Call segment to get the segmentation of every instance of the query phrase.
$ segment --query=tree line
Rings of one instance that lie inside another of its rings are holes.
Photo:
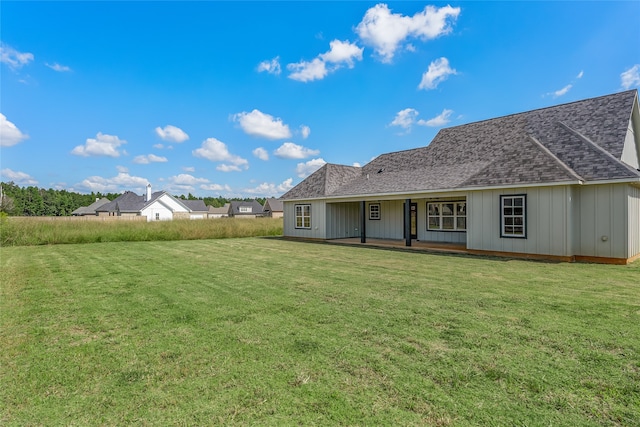
[[[117,198],[122,193],[110,193],[92,192],[88,195],[65,190],[45,189],[32,186],[21,187],[12,182],[0,182],[0,211],[13,216],[70,216],[72,212],[80,207],[87,206],[104,197],[110,200]],[[266,198],[236,198],[228,199],[221,196],[217,197],[195,197],[190,193],[186,195],[173,196],[183,200],[203,200],[206,206],[221,207],[228,202],[239,200],[247,201],[256,200],[264,206]]]

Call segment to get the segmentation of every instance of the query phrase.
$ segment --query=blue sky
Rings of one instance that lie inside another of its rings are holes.
[[[640,2],[364,2],[0,2],[0,172],[2,181],[88,193],[134,191],[141,194],[147,183],[176,195],[191,193],[198,196],[259,197],[282,195],[325,162],[361,166],[380,154],[427,145],[442,128],[640,87]]]

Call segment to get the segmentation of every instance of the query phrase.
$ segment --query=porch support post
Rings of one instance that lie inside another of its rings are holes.
[[[404,206],[404,228],[405,242],[405,246],[411,246],[411,199],[406,199]]]
[[[360,204],[360,235],[361,243],[366,243],[366,206],[365,201],[361,201]]]

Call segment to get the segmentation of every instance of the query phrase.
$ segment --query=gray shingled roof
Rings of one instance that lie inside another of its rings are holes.
[[[138,195],[130,191],[127,191],[109,203],[106,204],[97,209],[96,212],[108,212],[135,213],[142,211],[147,206],[161,196],[167,192],[164,191],[159,191],[152,193],[150,201],[145,201],[145,195]],[[208,211],[202,200],[192,201],[177,199],[176,200],[184,205],[187,209],[201,211]],[[184,202],[194,202],[193,205],[198,207],[198,209],[193,209],[189,204]]]
[[[96,210],[106,204],[111,202],[106,198],[100,198],[93,203],[88,206],[84,207],[80,207],[72,212],[72,215],[96,215]]]
[[[636,89],[615,94],[458,126],[442,129],[428,146],[415,149],[383,154],[361,168],[327,164],[282,196],[282,200],[445,190],[506,185],[519,185],[640,178],[640,172],[620,161],[634,104],[638,102]]]
[[[283,210],[283,201],[275,198],[269,198],[265,200],[264,211],[268,210],[272,212],[282,212]]]
[[[206,212],[208,209],[203,200],[184,200],[180,199],[179,201],[184,204],[187,208],[191,210],[191,211]]]
[[[263,214],[263,206],[259,202],[255,200],[249,201],[231,201],[230,206],[230,214],[234,216],[250,215]],[[251,207],[251,212],[240,212],[239,209],[241,207]]]

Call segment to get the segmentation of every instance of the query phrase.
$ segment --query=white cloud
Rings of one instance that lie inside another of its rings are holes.
[[[362,59],[363,48],[358,47],[355,43],[351,43],[348,41],[341,41],[336,39],[330,42],[330,50],[318,57],[326,63],[341,64],[345,64],[350,68],[354,68],[354,59],[361,61]]]
[[[280,118],[275,118],[256,109],[250,112],[243,112],[233,115],[233,120],[238,122],[245,133],[251,135],[273,140],[287,138],[291,137],[291,132],[288,126],[284,124]]]
[[[117,136],[104,134],[99,132],[94,140],[93,138],[87,138],[85,145],[76,146],[71,152],[73,154],[85,157],[92,156],[104,156],[118,158],[122,153],[117,149],[128,141],[119,139]]]
[[[271,60],[267,60],[260,62],[257,68],[257,72],[266,72],[270,74],[279,75],[281,72],[281,67],[279,61],[279,57],[276,57]]]
[[[460,12],[460,8],[454,8],[450,6],[439,8],[432,6],[426,6],[422,12],[417,13],[412,17],[392,13],[386,4],[379,4],[367,10],[363,19],[356,28],[356,32],[365,44],[372,46],[383,62],[391,62],[396,51],[407,38],[412,37],[424,40],[433,39],[452,31],[451,22],[455,20]]]
[[[26,65],[34,59],[34,55],[31,53],[26,53],[20,52],[9,46],[3,43],[0,43],[0,62],[6,64],[13,70],[17,70],[21,68]]]
[[[294,187],[292,186],[293,178],[288,178],[280,184],[269,183],[265,182],[253,188],[244,189],[243,192],[254,195],[271,196],[281,195]]]
[[[241,172],[242,170],[239,166],[235,165],[224,164],[220,164],[220,165],[216,167],[216,170],[223,172]]]
[[[146,164],[160,162],[166,162],[169,160],[165,157],[157,156],[153,154],[148,154],[150,155],[142,155],[136,156],[133,160],[134,163],[141,164]]]
[[[166,185],[167,191],[175,193],[193,192],[196,185],[205,185],[209,184],[209,180],[205,178],[198,178],[193,176],[189,174],[181,174],[169,177],[166,181],[168,182],[167,187]]]
[[[248,161],[240,156],[234,155],[229,152],[226,144],[214,138],[209,138],[202,143],[201,148],[192,151],[192,153],[195,157],[204,158],[216,162],[226,162],[231,163],[231,165],[225,164],[218,166],[217,169],[223,171],[240,171],[241,168],[248,169]]]
[[[307,139],[311,132],[311,130],[309,126],[303,125],[301,126],[300,127],[300,131],[303,139]]]
[[[212,191],[217,191],[217,192],[221,191],[225,191],[229,192],[231,191],[231,187],[225,184],[226,185],[214,184],[206,184],[200,185],[201,190]]]
[[[571,84],[569,84],[564,87],[552,93],[554,97],[559,97],[564,95],[574,86]]]
[[[310,62],[304,61],[287,65],[287,69],[292,72],[288,77],[294,80],[305,82],[322,79],[330,73],[340,69],[344,64],[350,68],[354,67],[354,60],[362,60],[362,56],[363,48],[358,47],[355,43],[351,43],[348,41],[341,41],[336,39],[330,42],[330,50],[324,53],[319,55]]]
[[[427,71],[423,74],[422,79],[418,87],[420,89],[426,89],[424,90],[434,89],[443,81],[447,79],[449,75],[454,75],[457,73],[455,69],[450,68],[448,58],[442,57],[430,63]]]
[[[5,118],[7,117],[0,113],[0,146],[5,147],[9,147],[15,145],[28,138],[28,135],[24,134],[15,124]]]
[[[265,161],[269,160],[269,156],[267,150],[266,150],[262,147],[258,147],[252,151],[253,155],[261,160]]]
[[[291,142],[286,142],[273,152],[276,157],[287,159],[303,159],[312,156],[318,155],[321,151],[308,148],[295,144]]]
[[[304,178],[314,172],[321,167],[327,162],[321,158],[317,158],[304,163],[298,163],[295,171],[298,177]]]
[[[2,177],[2,181],[7,182],[12,181],[16,184],[20,186],[34,186],[38,184],[38,181],[26,173],[5,168],[5,169],[0,170],[0,176]]]
[[[390,124],[390,126],[398,126],[403,128],[408,132],[411,128],[414,123],[417,116],[419,114],[418,111],[412,108],[406,108],[406,109],[399,111],[396,115],[394,119]]]
[[[628,89],[634,86],[640,86],[640,64],[636,64],[629,69],[620,74],[621,80],[621,84],[624,89]]]
[[[153,147],[154,148],[159,149],[163,149],[165,148],[163,144],[159,143],[158,144],[154,144]]]
[[[304,82],[323,79],[328,73],[325,62],[318,58],[314,58],[311,62],[303,61],[296,63],[287,64],[287,69],[291,71],[291,75],[287,76],[291,79]]]
[[[195,167],[183,167],[182,169],[187,172],[195,172]]]
[[[581,79],[583,77],[584,73],[584,72],[582,69],[576,77],[577,79]]]
[[[47,63],[45,63],[45,65],[55,71],[60,72],[68,72],[72,71],[70,67],[61,65],[62,64],[55,63],[51,64]]]
[[[157,127],[155,129],[156,134],[163,140],[177,143],[181,143],[189,139],[189,135],[181,129],[172,125],[167,125],[163,128]]]
[[[357,167],[361,167],[361,164],[358,162],[354,162],[352,165],[352,166]]]
[[[205,178],[198,178],[193,176],[189,174],[180,174],[178,175],[169,177],[168,180],[170,183],[180,185],[191,185],[204,184],[209,183],[209,180]]]
[[[126,169],[119,169],[119,173],[116,177],[106,178],[95,176],[88,177],[76,186],[87,191],[102,192],[120,192],[126,190],[141,192],[145,190],[148,180],[144,178],[129,175]]]
[[[419,125],[431,127],[440,127],[445,125],[450,122],[450,117],[454,110],[444,109],[441,114],[431,119],[427,120],[420,120],[416,123]]]

